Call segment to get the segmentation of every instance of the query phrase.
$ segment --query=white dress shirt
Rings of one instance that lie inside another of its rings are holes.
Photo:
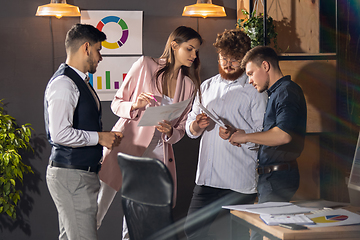
[[[200,143],[199,156],[196,177],[196,184],[225,189],[230,189],[234,191],[247,194],[256,193],[257,179],[256,167],[257,159],[257,150],[254,150],[254,143],[243,144],[241,147],[231,145],[228,140],[223,140],[219,135],[219,126],[210,120],[210,124],[203,132]],[[252,85],[248,83],[246,74],[245,73],[236,80],[232,81],[223,79],[219,74],[205,81],[201,85],[202,99],[202,105],[210,111],[218,115],[222,119],[224,123],[239,129],[243,129],[247,133],[262,131],[264,113],[266,108],[267,97],[267,93],[259,93]],[[199,106],[199,100],[196,96],[191,112],[188,115],[186,126],[186,132],[191,139],[199,137],[192,135],[189,129],[190,124],[195,120],[197,115],[201,113]]]
[[[48,103],[49,129],[51,140],[55,143],[65,146],[74,147],[93,146],[98,144],[99,137],[97,132],[93,131],[86,131],[73,128],[73,115],[77,105],[80,93],[75,83],[68,77],[64,75],[60,75],[51,81],[48,85],[45,92],[45,97]],[[70,66],[74,70],[76,71],[81,78],[85,80],[86,74]]]

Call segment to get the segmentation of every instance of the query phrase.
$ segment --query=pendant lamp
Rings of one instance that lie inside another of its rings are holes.
[[[197,0],[197,3],[193,5],[185,6],[183,12],[182,16],[199,17],[204,17],[202,18],[211,17],[226,17],[226,15],[224,7],[212,4],[212,0]]]
[[[50,4],[42,5],[38,7],[36,14],[36,16],[54,16],[58,18],[60,18],[64,16],[69,17],[76,17],[81,16],[79,8],[76,6],[70,5],[66,3],[66,0],[51,0]]]

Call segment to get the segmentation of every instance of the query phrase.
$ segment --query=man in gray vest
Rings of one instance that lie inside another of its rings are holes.
[[[97,239],[96,219],[97,209],[97,197],[100,185],[97,173],[100,169],[100,164],[103,146],[110,149],[119,144],[122,137],[122,133],[112,132],[102,132],[101,113],[100,101],[92,87],[88,83],[87,73],[95,73],[98,63],[103,59],[100,53],[101,47],[101,42],[106,39],[106,35],[91,25],[76,24],[66,34],[65,45],[67,56],[66,63],[61,64],[50,80],[45,91],[44,105],[45,125],[48,139],[52,147],[46,178],[49,191],[56,206],[59,216],[59,239],[64,240],[88,239],[92,240]]]

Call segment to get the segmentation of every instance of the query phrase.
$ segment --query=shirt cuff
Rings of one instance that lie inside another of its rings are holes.
[[[98,144],[99,142],[99,136],[97,132],[88,132],[89,134],[89,141],[88,146],[94,146]]]
[[[189,138],[194,139],[198,138],[201,134],[198,136],[192,134],[190,130],[190,124],[193,122],[191,121],[187,121],[186,124],[185,130]]]

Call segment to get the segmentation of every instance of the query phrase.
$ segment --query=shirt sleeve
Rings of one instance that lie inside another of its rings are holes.
[[[192,134],[190,130],[190,124],[195,120],[197,115],[200,114],[200,110],[201,110],[199,106],[199,99],[198,94],[195,98],[194,103],[193,101],[192,109],[188,114],[185,126],[185,130],[188,136],[189,137],[193,139],[197,138],[202,135],[201,134],[198,136]]]
[[[249,133],[260,132],[263,130],[263,121],[267,103],[268,96],[266,92],[260,93],[257,92],[257,89],[255,93],[252,97],[251,95],[252,100],[250,110],[251,108],[250,116],[252,120],[253,124],[251,129],[244,129],[245,133]]]
[[[276,102],[276,126],[280,128],[282,130],[291,135],[295,132],[295,129],[299,126],[297,126],[299,115],[301,110],[300,101],[297,92],[288,91],[286,92],[284,91],[278,98]]]
[[[48,103],[49,125],[49,130],[51,139],[54,143],[75,148],[78,147],[98,145],[98,139],[99,141],[97,132],[91,131],[86,131],[73,128],[73,117],[80,93],[74,82],[66,76],[62,75],[54,79],[48,86],[45,95],[45,97]]]
[[[132,119],[136,118],[138,114],[139,109],[131,111],[132,104],[136,101],[136,97],[142,92],[139,91],[144,89],[143,84],[150,84],[148,80],[151,80],[151,71],[145,71],[144,57],[140,57],[132,66],[126,76],[119,90],[117,91],[111,104],[111,108],[114,114],[121,118]]]

